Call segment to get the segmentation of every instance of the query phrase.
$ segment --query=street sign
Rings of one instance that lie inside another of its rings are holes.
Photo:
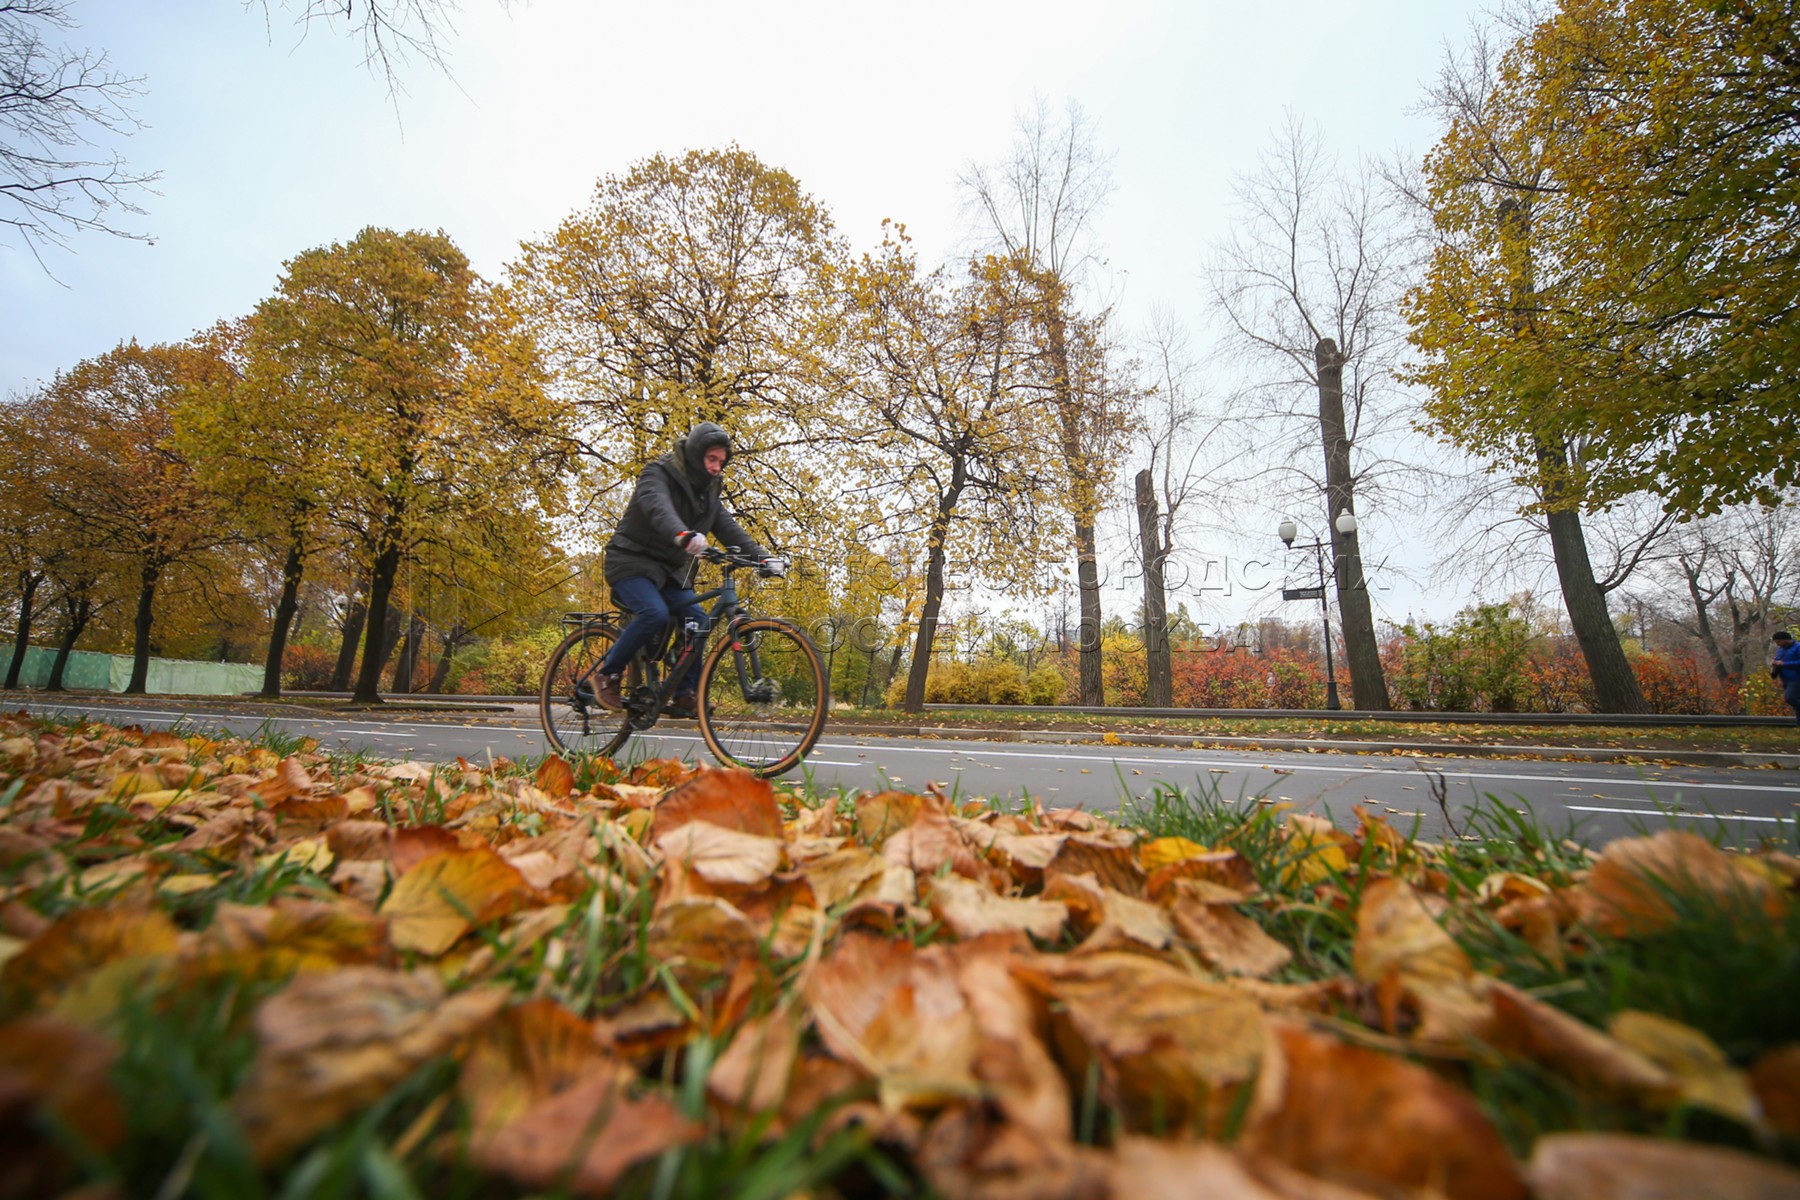
[[[1313,587],[1309,588],[1283,588],[1282,597],[1284,601],[1303,600],[1320,600],[1324,598],[1323,587]]]

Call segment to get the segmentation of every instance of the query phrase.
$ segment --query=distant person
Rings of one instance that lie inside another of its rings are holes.
[[[1771,675],[1782,684],[1784,697],[1788,705],[1795,710],[1796,723],[1800,725],[1800,646],[1788,630],[1780,630],[1771,635],[1777,649],[1771,667]]]
[[[704,623],[705,615],[690,584],[696,559],[708,550],[708,534],[718,537],[738,553],[762,560],[768,573],[777,574],[782,570],[723,507],[721,500],[722,475],[733,451],[727,431],[712,422],[701,422],[672,449],[645,468],[613,536],[604,549],[604,574],[615,601],[633,616],[600,666],[595,699],[607,709],[622,709],[621,678],[636,652],[654,641],[671,619]],[[685,717],[695,716],[700,657],[696,655],[674,695],[669,713]]]

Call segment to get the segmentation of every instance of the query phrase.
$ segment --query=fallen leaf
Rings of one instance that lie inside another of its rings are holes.
[[[794,1005],[784,1005],[769,1013],[748,1019],[739,1025],[728,1046],[715,1062],[708,1076],[708,1092],[719,1102],[754,1114],[782,1108],[799,1054],[801,1038],[806,1025],[804,1012]]]
[[[1073,1144],[1067,1137],[1052,1138],[1033,1128],[1000,1119],[978,1104],[966,1103],[953,1106],[934,1120],[921,1138],[916,1158],[932,1195],[977,1200],[1104,1200],[1108,1195],[1109,1156],[1094,1147]]]
[[[0,1161],[0,1195],[25,1197],[63,1195],[76,1176],[74,1155],[69,1154],[69,1139],[79,1146],[82,1157],[116,1151],[126,1132],[124,1112],[109,1078],[117,1053],[111,1040],[85,1027],[49,1016],[34,1016],[0,1027],[0,1143],[6,1150]]]
[[[1800,1138],[1800,1043],[1789,1043],[1763,1054],[1750,1068],[1750,1079],[1765,1118],[1770,1127],[1791,1138]]]
[[[1727,853],[1698,835],[1667,829],[1647,837],[1621,839],[1608,843],[1575,896],[1582,919],[1600,931],[1616,936],[1641,936],[1666,930],[1678,921],[1677,898],[1710,906],[1707,915],[1719,914],[1731,919],[1759,916],[1777,920],[1786,910],[1786,900],[1766,865]]]
[[[473,1139],[470,1158],[482,1169],[503,1175],[523,1187],[593,1196],[606,1195],[624,1171],[671,1148],[697,1140],[702,1131],[668,1101],[656,1096],[632,1098],[627,1091],[630,1072],[615,1065],[592,1071],[568,1089],[539,1102],[496,1133]]]
[[[1508,984],[1496,981],[1491,987],[1494,1021],[1490,1040],[1501,1053],[1539,1061],[1581,1084],[1613,1094],[1665,1103],[1677,1096],[1680,1087],[1675,1077],[1640,1052],[1601,1031]]]
[[[33,1009],[47,1009],[102,969],[123,965],[126,975],[138,976],[175,952],[177,945],[177,929],[161,912],[115,908],[78,910],[64,915],[34,937],[0,969],[0,1013],[20,1016]]]
[[[664,906],[655,913],[644,944],[652,959],[665,964],[687,983],[726,973],[742,960],[757,958],[761,952],[761,939],[749,918],[728,901],[714,897],[701,897]]]
[[[574,789],[574,774],[570,765],[565,759],[551,754],[544,759],[535,777],[537,787],[547,795],[558,800],[565,799],[571,795]]]
[[[1728,1200],[1791,1200],[1800,1195],[1800,1171],[1773,1161],[1719,1146],[1685,1144],[1657,1138],[1619,1134],[1560,1133],[1543,1136],[1536,1141],[1526,1172],[1535,1200]]]
[[[873,892],[878,885],[887,866],[881,857],[860,846],[852,844],[800,863],[798,868],[811,885],[820,907],[830,908]]]
[[[1266,933],[1254,919],[1228,904],[1211,903],[1201,900],[1189,881],[1183,881],[1167,911],[1176,934],[1190,945],[1204,963],[1228,974],[1261,978],[1280,970],[1292,959],[1291,951]]]
[[[711,883],[749,885],[765,883],[780,867],[783,844],[780,839],[746,833],[716,825],[704,820],[692,819],[660,835],[654,844],[665,858],[677,862]]]
[[[317,1133],[377,1100],[428,1060],[437,1057],[492,1018],[509,997],[505,988],[481,987],[446,996],[443,985],[429,972],[402,973],[373,967],[352,967],[332,972],[304,974],[262,1004],[256,1012],[257,1055],[231,1106],[259,1163],[272,1163],[305,1144]]]
[[[668,792],[655,807],[649,839],[653,845],[673,829],[694,820],[704,820],[716,826],[779,841],[784,837],[781,815],[769,782],[743,770],[705,768],[698,775]]]
[[[1025,932],[1044,940],[1053,940],[1061,933],[1069,914],[1066,906],[1051,899],[1000,897],[984,885],[954,874],[933,880],[929,901],[930,910],[959,938],[969,939],[990,933],[1012,931]]]
[[[491,849],[481,848],[444,851],[427,857],[399,877],[378,912],[389,921],[391,941],[395,948],[433,956],[442,954],[471,929],[525,906],[530,890],[518,870]]]
[[[1524,1200],[1526,1192],[1517,1169],[1495,1129],[1470,1094],[1403,1059],[1284,1023],[1274,1028],[1280,1066],[1265,1072],[1240,1146],[1249,1153],[1268,1156],[1298,1170],[1344,1185],[1385,1193],[1391,1188],[1432,1189],[1451,1200]]]
[[[1678,1082],[1681,1101],[1717,1112],[1750,1126],[1761,1125],[1760,1107],[1746,1075],[1732,1066],[1716,1043],[1698,1030],[1660,1015],[1630,1009],[1613,1015],[1607,1027],[1612,1036],[1673,1075]]]
[[[614,1063],[591,1024],[554,1001],[540,997],[505,1009],[470,1039],[456,1087],[469,1110],[471,1124],[479,1134],[494,1132],[524,1115],[533,1105],[570,1087],[596,1069]]]
[[[1076,958],[1045,957],[1015,968],[1021,980],[1062,1008],[1050,1023],[1072,1084],[1084,1087],[1089,1062],[1098,1064],[1102,1098],[1120,1110],[1128,1129],[1170,1131],[1188,1128],[1217,1133],[1228,1120],[1240,1089],[1254,1078],[1265,1052],[1266,1032],[1262,1011],[1254,1001],[1226,986],[1200,980],[1160,960],[1133,953],[1105,952]]]

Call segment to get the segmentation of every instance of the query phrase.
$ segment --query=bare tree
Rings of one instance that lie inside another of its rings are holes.
[[[294,13],[294,22],[307,32],[315,22],[342,27],[361,43],[366,68],[383,79],[392,98],[403,93],[402,67],[415,56],[436,69],[448,72],[444,41],[455,32],[454,17],[460,8],[459,0],[274,0],[282,10]],[[258,7],[270,21],[270,0],[245,0],[246,7]]]
[[[1273,372],[1258,383],[1265,416],[1279,420],[1287,438],[1276,449],[1287,451],[1274,467],[1280,490],[1291,496],[1322,496],[1355,708],[1376,711],[1391,707],[1380,662],[1358,531],[1337,528],[1343,514],[1354,514],[1357,494],[1400,465],[1365,450],[1379,436],[1405,427],[1395,373],[1404,338],[1397,305],[1409,277],[1410,252],[1393,208],[1392,194],[1367,165],[1345,175],[1330,160],[1315,134],[1290,117],[1255,173],[1239,181],[1238,196],[1244,214],[1208,272],[1215,299],[1252,370]],[[1308,445],[1322,451],[1323,474],[1303,465]]]
[[[993,167],[972,163],[960,181],[992,244],[1016,263],[1034,288],[1036,317],[1045,351],[1043,362],[1066,475],[1067,504],[1072,520],[1080,604],[1079,700],[1087,705],[1104,703],[1100,634],[1102,620],[1096,526],[1110,479],[1110,465],[1126,431],[1120,391],[1100,385],[1114,374],[1106,367],[1104,338],[1081,337],[1077,295],[1095,255],[1090,224],[1111,189],[1110,160],[1098,150],[1092,121],[1072,101],[1059,117],[1041,99],[1021,117],[1011,154]],[[1102,314],[1087,318],[1090,330],[1105,323]]]
[[[145,241],[148,235],[128,229],[119,219],[125,214],[142,214],[136,202],[157,176],[131,169],[105,142],[134,133],[141,126],[132,106],[143,93],[143,78],[116,70],[105,52],[65,45],[60,36],[75,27],[69,0],[0,0],[0,194],[6,202],[0,220],[41,264],[45,246],[65,246],[76,233],[95,231]]]
[[[1167,607],[1167,567],[1197,503],[1214,497],[1218,468],[1216,458],[1208,459],[1226,423],[1205,411],[1199,389],[1198,369],[1185,333],[1165,311],[1154,315],[1146,338],[1146,364],[1155,382],[1144,389],[1139,438],[1149,463],[1134,476],[1139,558],[1143,575],[1144,638],[1147,660],[1147,705],[1168,707],[1173,701],[1173,678]]]

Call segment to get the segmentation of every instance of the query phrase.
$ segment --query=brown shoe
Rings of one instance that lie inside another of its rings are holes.
[[[598,703],[609,710],[620,711],[625,707],[620,689],[621,675],[601,673],[595,677],[596,686],[595,691]]]
[[[668,715],[679,718],[691,719],[697,717],[698,702],[696,691],[684,691],[676,694],[672,699],[667,710]]]

